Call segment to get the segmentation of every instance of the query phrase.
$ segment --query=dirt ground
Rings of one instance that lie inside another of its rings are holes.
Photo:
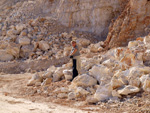
[[[29,87],[26,85],[28,80],[30,79],[33,74],[27,73],[24,74],[1,74],[0,77],[0,113],[30,113],[61,113],[59,112],[68,113],[96,113],[94,112],[103,113],[150,113],[150,95],[149,93],[141,92],[135,95],[130,95],[132,96],[125,97],[119,101],[114,102],[110,101],[106,102],[100,102],[95,105],[89,105],[85,102],[85,98],[82,97],[75,100],[68,100],[67,98],[61,99],[57,98],[57,94],[53,92],[56,88],[61,87],[68,87],[67,81],[63,80],[59,82],[51,83],[50,85],[46,86],[41,86]]]

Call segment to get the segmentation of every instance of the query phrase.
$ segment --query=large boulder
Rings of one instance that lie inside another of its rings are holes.
[[[26,28],[26,25],[24,24],[20,24],[16,25],[16,30],[20,32],[25,28]]]
[[[89,94],[90,93],[81,87],[77,87],[76,91],[75,92],[77,97],[84,96]]]
[[[115,89],[123,86],[124,85],[121,80],[118,80],[120,79],[116,76],[113,76],[111,81],[111,85],[113,89]]]
[[[97,43],[95,44],[91,44],[89,47],[90,51],[94,53],[98,52],[102,50],[103,50],[103,49],[100,44],[101,43]]]
[[[65,69],[67,70],[63,70],[63,74],[64,74],[66,80],[71,80],[72,78],[73,73],[72,75],[72,68],[71,70]]]
[[[14,59],[13,55],[9,54],[8,54],[6,50],[1,50],[0,48],[0,61],[10,61]]]
[[[150,92],[150,75],[148,73],[147,75],[143,75],[140,79],[141,83],[142,83],[142,87],[144,91]]]
[[[64,69],[60,67],[58,67],[55,71],[53,75],[53,82],[57,82],[58,81],[64,76],[63,71]]]
[[[128,44],[128,48],[130,48],[138,46],[139,41],[130,41]]]
[[[95,95],[94,93],[94,98],[98,100],[99,101],[103,101],[109,99],[110,96],[111,98],[112,94],[112,89],[110,84],[108,84],[104,86],[99,86],[98,89],[97,88]]]
[[[101,83],[101,79],[102,77],[111,76],[112,74],[110,70],[110,69],[105,66],[101,65],[96,65],[92,67],[93,68],[89,70],[89,74],[95,78],[95,79],[99,81],[99,83]]]
[[[71,47],[65,47],[63,53],[64,57],[67,56],[69,56],[71,49]]]
[[[50,47],[48,43],[49,42],[44,41],[40,41],[39,43],[38,41],[39,47],[40,49],[44,51],[47,51]]]
[[[97,80],[90,76],[86,74],[82,74],[84,75],[78,76],[73,80],[73,84],[75,84],[77,86],[86,87],[93,86],[97,84]]]
[[[27,86],[31,86],[37,84],[35,83],[40,82],[41,83],[43,79],[42,78],[38,73],[37,73],[33,75],[32,78],[28,81]]]
[[[141,90],[139,88],[135,86],[134,86],[129,85],[125,86],[117,91],[119,95],[128,95],[133,93],[137,93]]]
[[[90,44],[90,40],[84,38],[80,38],[79,41],[79,45],[84,47],[89,45]]]
[[[46,72],[41,76],[44,78],[51,78],[53,73],[55,72],[56,67],[54,66],[52,66],[48,68]]]
[[[147,48],[150,49],[150,36],[146,36],[146,38],[145,36],[143,41]]]
[[[147,49],[144,53],[143,57],[143,61],[150,61],[150,49]]]

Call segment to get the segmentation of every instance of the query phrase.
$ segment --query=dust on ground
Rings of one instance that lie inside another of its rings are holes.
[[[84,97],[77,98],[76,100],[68,100],[67,98],[61,99],[57,98],[56,94],[53,92],[56,88],[61,87],[68,87],[69,84],[64,80],[57,82],[52,83],[49,85],[41,87],[42,86],[28,87],[26,86],[27,82],[32,76],[34,74],[26,73],[24,74],[1,74],[0,77],[0,97],[1,113],[8,113],[17,112],[26,113],[30,112],[31,113],[59,113],[63,111],[63,113],[78,113],[83,112],[92,113],[96,112],[101,113],[118,113],[122,112],[127,113],[134,113],[132,112],[141,113],[150,113],[150,97],[149,93],[143,92],[141,92],[135,95],[129,97],[129,96],[119,102],[112,103],[110,102],[100,102],[95,105],[90,105],[86,103]],[[50,93],[45,93],[47,91]]]

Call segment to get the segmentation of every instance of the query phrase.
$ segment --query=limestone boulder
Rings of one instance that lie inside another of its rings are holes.
[[[150,49],[148,49],[144,52],[143,59],[145,61],[150,61]]]
[[[56,67],[54,66],[52,66],[48,68],[46,72],[41,76],[44,78],[51,78],[53,73],[55,72]]]
[[[72,74],[73,76],[72,72],[72,68],[71,70],[66,70],[68,69],[64,70],[63,69],[63,73],[64,75],[66,80],[71,80],[72,78]]]
[[[74,100],[76,97],[76,93],[74,92],[70,92],[68,95],[68,99],[70,100]]]
[[[81,47],[85,47],[89,45],[90,44],[90,40],[84,38],[80,38],[79,40],[79,44]]]
[[[73,80],[73,84],[75,84],[77,86],[86,87],[93,86],[97,84],[97,80],[90,76],[86,74],[82,74],[84,75],[78,76]]]
[[[26,28],[26,25],[24,24],[20,24],[16,25],[16,30],[20,32],[25,28]]]
[[[31,41],[30,39],[26,37],[21,37],[23,38],[19,38],[19,44],[22,45],[29,45]]]
[[[60,67],[58,67],[55,71],[53,75],[53,82],[57,82],[58,81],[64,76],[63,71],[64,69]]]
[[[7,51],[5,50],[0,49],[0,61],[10,61],[14,59],[13,55],[7,53]]]
[[[31,86],[36,84],[38,82],[42,82],[43,79],[42,78],[37,72],[36,75],[35,73],[29,81],[28,80],[27,86]]]
[[[43,41],[41,41],[37,44],[39,44],[39,48],[44,51],[47,51],[50,47],[48,43],[49,42]]]
[[[94,53],[98,52],[102,50],[103,50],[103,49],[100,44],[101,43],[97,43],[95,44],[91,44],[89,47],[90,51]]]
[[[113,97],[117,97],[121,98],[121,95],[118,94],[117,90],[112,90],[112,95]]]
[[[112,76],[112,74],[110,70],[110,69],[103,65],[96,65],[92,67],[93,68],[89,70],[89,74],[94,77],[97,81],[99,81],[100,84],[101,82],[101,78],[104,77],[108,76]]]
[[[21,47],[20,54],[19,55],[23,58],[28,58],[29,57],[32,52],[33,54],[33,45],[24,45]]]
[[[129,85],[127,85],[117,91],[119,95],[128,95],[134,93],[138,93],[140,90],[138,87]]]
[[[123,83],[123,85],[127,85],[128,83],[128,76],[127,78],[129,71],[129,70],[124,71],[120,70],[117,70],[114,75],[119,81]]]
[[[85,96],[89,94],[90,93],[81,87],[77,87],[76,92],[75,90],[76,96],[76,97]]]
[[[68,97],[68,94],[64,93],[59,93],[57,96],[58,98],[63,99]]]
[[[19,56],[20,50],[20,45],[18,44],[13,43],[9,43],[5,49],[7,52],[7,53],[12,55],[16,58],[20,57]]]
[[[146,38],[145,36],[143,41],[147,48],[148,49],[150,49],[150,36],[146,36]]]
[[[109,68],[113,68],[115,65],[115,61],[110,59],[106,60],[101,64]]]
[[[140,79],[140,80],[142,84],[143,85],[141,85],[144,91],[150,92],[150,75],[148,73],[147,75],[143,75]]]
[[[71,47],[65,47],[63,53],[64,57],[67,56],[69,56],[70,55]]]
[[[87,96],[86,102],[89,104],[96,104],[98,101],[98,99],[97,99],[92,96],[88,97]]]
[[[41,85],[48,85],[52,83],[52,78],[46,78],[42,83]]]
[[[140,42],[136,41],[130,41],[128,44],[128,48],[130,48],[138,46],[138,43]]]
[[[123,86],[124,85],[120,79],[116,76],[113,76],[111,80],[111,83],[112,89],[115,89]]]
[[[68,88],[64,87],[60,87],[62,88],[57,88],[52,92],[58,93],[56,94],[61,93],[68,93],[69,92]]]
[[[95,95],[94,93],[94,98],[98,100],[99,101],[103,101],[109,99],[110,96],[111,98],[112,94],[112,89],[110,84],[108,84],[104,86],[99,86],[98,89],[97,88]]]

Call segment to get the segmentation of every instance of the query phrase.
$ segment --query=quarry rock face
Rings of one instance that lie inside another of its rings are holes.
[[[148,0],[130,0],[128,4],[122,13],[116,20],[113,24],[114,25],[110,26],[110,30],[107,37],[107,40],[105,41],[106,45],[109,45],[109,47],[120,46],[125,45],[130,41],[136,39],[136,38],[145,36],[149,34],[150,30],[150,21],[149,23],[150,15],[150,1]]]
[[[94,33],[98,35],[102,38],[105,38],[107,35],[108,31],[108,27],[112,19],[118,15],[121,9],[121,2],[118,0],[97,0],[93,2],[93,0],[87,0],[89,1],[81,0],[75,0],[71,1],[67,0],[60,0],[59,5],[59,6],[56,11],[57,15],[58,13],[58,18],[60,22],[64,25],[68,27],[74,28],[78,30],[86,31]]]

